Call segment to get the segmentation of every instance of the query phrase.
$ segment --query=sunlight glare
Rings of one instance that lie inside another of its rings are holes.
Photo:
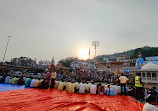
[[[87,49],[84,49],[80,50],[80,58],[84,60],[88,59],[89,57],[89,50]]]

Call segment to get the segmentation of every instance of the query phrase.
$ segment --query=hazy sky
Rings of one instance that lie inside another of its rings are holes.
[[[158,0],[0,0],[0,61],[2,60],[7,40],[7,35],[12,35],[7,52],[6,59],[7,61],[14,57],[27,56],[25,57],[37,58],[37,60],[51,60],[52,57],[54,57],[56,62],[61,59],[72,56],[78,57],[80,50],[84,49],[88,49],[91,47],[91,56],[94,57],[94,50],[92,46],[91,46],[91,42],[95,40],[100,42],[100,46],[98,49],[97,54],[111,54],[116,52],[120,52],[144,46],[158,46]]]

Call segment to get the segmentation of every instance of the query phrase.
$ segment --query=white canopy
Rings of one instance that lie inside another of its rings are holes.
[[[158,71],[158,65],[155,64],[151,62],[149,62],[149,63],[144,65],[141,69],[141,71]]]

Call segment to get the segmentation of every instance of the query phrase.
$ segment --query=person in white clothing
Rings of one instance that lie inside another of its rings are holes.
[[[123,87],[124,89],[125,96],[126,94],[127,96],[126,91],[127,93],[126,88],[126,84],[128,80],[128,78],[122,73],[120,77],[119,78],[121,86],[121,96],[123,93]]]
[[[114,84],[111,88],[115,91],[116,95],[120,92],[119,91],[118,87],[114,82]]]
[[[84,80],[83,83],[80,84],[79,91],[80,94],[84,94],[86,89],[86,86]]]
[[[158,108],[155,106],[151,104],[147,103],[145,103],[143,107],[143,110],[141,111],[158,111]]]
[[[90,93],[92,94],[96,94],[97,88],[97,87],[94,83],[93,81],[92,84],[90,87]]]
[[[5,79],[5,83],[9,83],[10,76],[7,76]]]
[[[36,82],[36,79],[32,79],[31,84],[30,82],[30,87],[34,87],[34,83]]]

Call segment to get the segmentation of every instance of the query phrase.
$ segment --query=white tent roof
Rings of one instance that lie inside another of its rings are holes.
[[[155,64],[151,62],[149,62],[149,63],[144,65],[141,69],[141,71],[158,71],[158,65]]]

